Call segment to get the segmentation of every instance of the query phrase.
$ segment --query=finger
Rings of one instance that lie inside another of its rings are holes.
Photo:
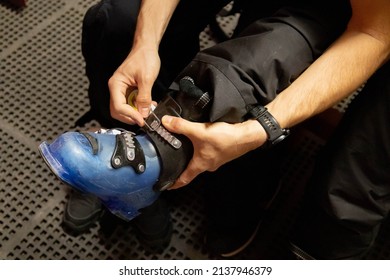
[[[133,124],[137,124],[138,126],[142,127],[145,123],[144,119],[138,113],[137,117],[131,117],[124,115],[119,115],[117,119],[121,121],[122,122],[133,125]]]
[[[144,120],[141,114],[134,108],[127,104],[121,104],[120,102],[119,106],[115,101],[111,99],[110,104],[110,112],[112,117],[122,122],[130,124],[138,124],[139,126],[143,126],[144,124]]]
[[[126,104],[126,91],[128,90],[129,86],[125,83],[119,79],[118,79],[113,76],[109,79],[108,84],[110,95],[110,99],[115,101],[115,103]]]
[[[186,181],[179,177],[172,186],[168,188],[168,190],[172,190],[180,188],[185,186],[191,182],[192,181]]]
[[[114,78],[115,77],[111,77],[108,82],[108,84],[110,95],[110,111],[112,115],[112,117],[117,118],[120,114],[127,115],[131,115],[131,111],[130,111],[126,113],[126,108],[125,106],[123,110],[122,107],[127,104],[126,96],[126,92],[128,88],[126,84],[119,80]]]
[[[198,175],[204,171],[204,170],[201,169],[197,167],[197,166],[193,160],[191,160],[186,168],[175,182],[169,189],[170,190],[171,190],[183,187],[183,186],[187,185],[195,179]]]

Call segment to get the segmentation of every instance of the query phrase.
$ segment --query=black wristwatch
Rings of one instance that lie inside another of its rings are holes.
[[[271,146],[275,145],[283,140],[290,134],[290,130],[281,128],[279,124],[276,119],[272,116],[266,108],[260,105],[253,107],[249,112],[251,116],[255,119],[262,125],[266,132],[268,136],[268,138],[267,142],[268,146]]]

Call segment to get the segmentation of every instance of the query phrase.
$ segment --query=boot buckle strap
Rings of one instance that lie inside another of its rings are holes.
[[[141,146],[138,141],[134,136],[135,134],[131,132],[124,132],[126,133],[116,134],[116,144],[111,161],[111,166],[115,169],[125,166],[132,166],[135,172],[139,174],[144,172],[146,166],[145,157]]]
[[[166,114],[180,117],[181,109],[179,105],[169,96],[163,101],[165,106],[158,106],[154,112],[153,110],[145,121],[145,125],[150,132],[155,132],[163,139],[173,147],[173,148],[178,149],[182,146],[182,142],[176,137],[169,132],[169,131],[165,129],[161,122],[161,119],[156,115],[155,111],[162,107],[167,111],[163,112],[159,112],[161,117]]]

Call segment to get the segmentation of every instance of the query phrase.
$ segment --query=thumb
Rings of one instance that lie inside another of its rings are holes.
[[[144,118],[148,117],[150,110],[152,102],[151,93],[151,89],[147,87],[143,86],[138,88],[138,93],[136,97],[136,105],[138,110]]]
[[[194,128],[193,126],[196,125],[196,124],[186,120],[179,117],[175,117],[167,115],[166,115],[162,117],[162,122],[165,128],[169,130],[171,132],[178,134],[182,134],[187,136],[188,137],[192,135],[192,132]]]

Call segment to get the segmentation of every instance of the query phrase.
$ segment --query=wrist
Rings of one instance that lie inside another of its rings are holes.
[[[159,45],[159,39],[155,38],[152,36],[146,36],[138,35],[134,37],[134,41],[132,46],[132,50],[148,49],[156,51],[158,51]]]
[[[248,151],[258,148],[264,144],[267,140],[267,135],[265,130],[264,129],[257,120],[251,119],[248,120],[242,123],[238,124],[240,126],[240,130],[241,130],[239,134],[240,136],[239,141],[240,141],[239,145],[247,147],[244,149]]]
[[[267,135],[267,142],[266,140],[268,146],[272,146],[277,144],[285,139],[290,133],[289,129],[283,128],[280,125],[273,115],[269,112],[267,108],[259,105],[252,108],[249,113],[253,118],[255,120],[262,126]]]

